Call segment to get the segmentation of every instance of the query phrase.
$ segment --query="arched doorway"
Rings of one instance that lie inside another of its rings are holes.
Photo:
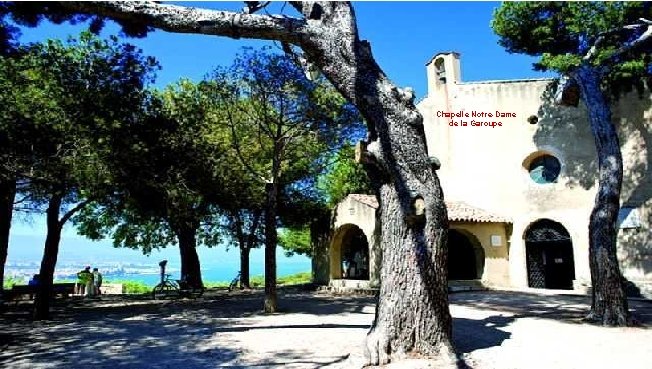
[[[472,280],[481,278],[484,266],[484,251],[482,247],[472,234],[465,234],[460,231],[451,229],[448,234],[448,280]]]
[[[331,278],[336,279],[344,279],[369,280],[369,246],[366,235],[360,228],[352,224],[347,224],[340,227],[334,236],[331,246]]]
[[[527,262],[528,282],[529,287],[551,289],[573,289],[573,282],[575,275],[572,242],[569,233],[560,223],[547,219],[541,219],[530,225],[525,234],[526,258]]]

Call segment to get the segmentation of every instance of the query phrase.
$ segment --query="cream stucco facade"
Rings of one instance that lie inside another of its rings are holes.
[[[476,264],[465,273],[448,272],[451,279],[476,279],[488,286],[522,288],[558,288],[584,290],[591,285],[588,261],[588,222],[597,189],[596,151],[588,123],[586,108],[581,101],[577,107],[566,107],[553,104],[552,79],[471,82],[462,82],[459,54],[453,53],[437,54],[427,65],[428,95],[416,105],[423,116],[429,155],[438,158],[441,163],[438,173],[447,202],[464,202],[462,207],[449,208],[450,227],[455,237],[449,237],[449,254],[461,250],[458,242],[473,250],[457,256]],[[624,160],[624,180],[621,201],[623,223],[619,224],[618,247],[623,275],[648,297],[652,289],[652,241],[650,226],[652,218],[652,95],[628,94],[613,105],[613,120],[618,129]],[[316,252],[324,260],[328,259],[328,281],[344,278],[342,245],[349,232],[355,228],[365,236],[369,253],[370,283],[377,286],[380,255],[377,251],[378,229],[373,204],[362,196],[352,195],[337,206],[329,249]],[[448,268],[464,268],[463,262]]]
[[[453,53],[437,54],[427,65],[428,96],[417,105],[423,115],[429,153],[441,161],[440,176],[446,199],[463,200],[472,205],[508,216],[513,226],[509,243],[509,286],[528,287],[528,271],[525,240],[528,227],[538,220],[549,219],[562,225],[571,237],[574,264],[574,285],[578,290],[591,284],[588,262],[588,221],[597,189],[596,152],[583,101],[576,108],[554,105],[550,79],[476,82],[462,82],[459,54]],[[618,129],[624,158],[624,180],[621,201],[623,216],[630,215],[619,231],[619,253],[624,276],[644,290],[649,290],[652,273],[650,229],[652,182],[651,96],[647,94],[642,98],[632,92],[613,105],[613,120]],[[545,153],[556,157],[561,165],[559,177],[551,183],[536,183],[528,172],[528,164]],[[501,126],[474,125],[473,121],[500,122]],[[462,113],[462,117],[444,117],[445,113]],[[477,117],[489,113],[494,117]]]

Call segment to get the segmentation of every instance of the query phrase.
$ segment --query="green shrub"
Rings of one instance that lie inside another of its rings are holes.
[[[3,285],[3,289],[11,289],[13,285],[22,285],[26,284],[24,280],[22,279],[17,278],[9,276],[5,276],[4,278]]]
[[[250,286],[253,288],[260,287],[264,287],[265,283],[264,276],[260,275],[256,275],[258,276],[251,276],[250,279]]]
[[[312,277],[311,272],[303,272],[285,276],[277,278],[277,285],[291,285],[311,283],[312,281]]]
[[[228,288],[228,287],[230,284],[230,282],[221,281],[215,282],[209,281],[205,281],[204,283],[204,287],[207,288]]]
[[[312,280],[311,272],[301,272],[296,274],[279,277],[277,279],[277,285],[282,286],[292,285],[310,283]],[[265,279],[264,281],[264,276],[260,275],[250,276],[250,286],[253,288],[264,287]],[[230,282],[222,281],[217,282],[205,282],[204,284],[206,288],[227,288],[230,284]]]
[[[126,294],[142,294],[151,292],[153,287],[147,285],[143,282],[139,281],[127,280],[118,280],[108,281],[109,280],[102,282],[105,283],[122,284],[122,292]]]

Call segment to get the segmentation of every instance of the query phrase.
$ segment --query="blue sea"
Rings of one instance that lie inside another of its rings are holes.
[[[153,251],[150,255],[145,255],[139,250],[120,248],[114,248],[110,240],[92,241],[76,235],[69,230],[62,237],[58,259],[55,271],[55,280],[76,279],[75,274],[86,266],[98,267],[107,282],[114,280],[135,280],[144,282],[149,285],[155,285],[159,279],[159,260],[168,260],[166,272],[172,275],[173,279],[180,279],[180,260],[178,247],[172,246]],[[18,227],[20,232],[12,232],[5,271],[5,276],[26,280],[32,275],[38,273],[43,252],[45,236],[36,233],[30,234],[29,228]],[[207,282],[231,281],[240,270],[239,249],[219,246],[214,248],[198,247],[203,280]],[[311,260],[307,257],[298,255],[286,257],[280,246],[277,252],[277,276],[283,276],[311,270]],[[250,251],[250,275],[264,275],[264,248]]]

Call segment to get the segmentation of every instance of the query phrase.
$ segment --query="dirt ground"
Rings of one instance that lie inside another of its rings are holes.
[[[362,365],[362,343],[374,316],[374,299],[362,296],[337,296],[320,293],[287,290],[280,297],[281,313],[270,315],[261,314],[262,296],[260,291],[228,294],[224,291],[209,291],[204,297],[194,300],[154,301],[135,296],[105,296],[98,300],[61,300],[56,304],[52,322],[33,322],[28,319],[27,304],[9,307],[0,317],[0,368],[279,368],[356,368]],[[454,318],[454,343],[467,366],[474,368],[647,368],[652,368],[652,328],[604,328],[580,323],[587,308],[588,297],[509,292],[468,292],[451,295],[451,311]],[[652,325],[652,301],[631,301],[631,310],[646,327]],[[408,368],[427,367],[421,360],[394,363],[391,368]]]

